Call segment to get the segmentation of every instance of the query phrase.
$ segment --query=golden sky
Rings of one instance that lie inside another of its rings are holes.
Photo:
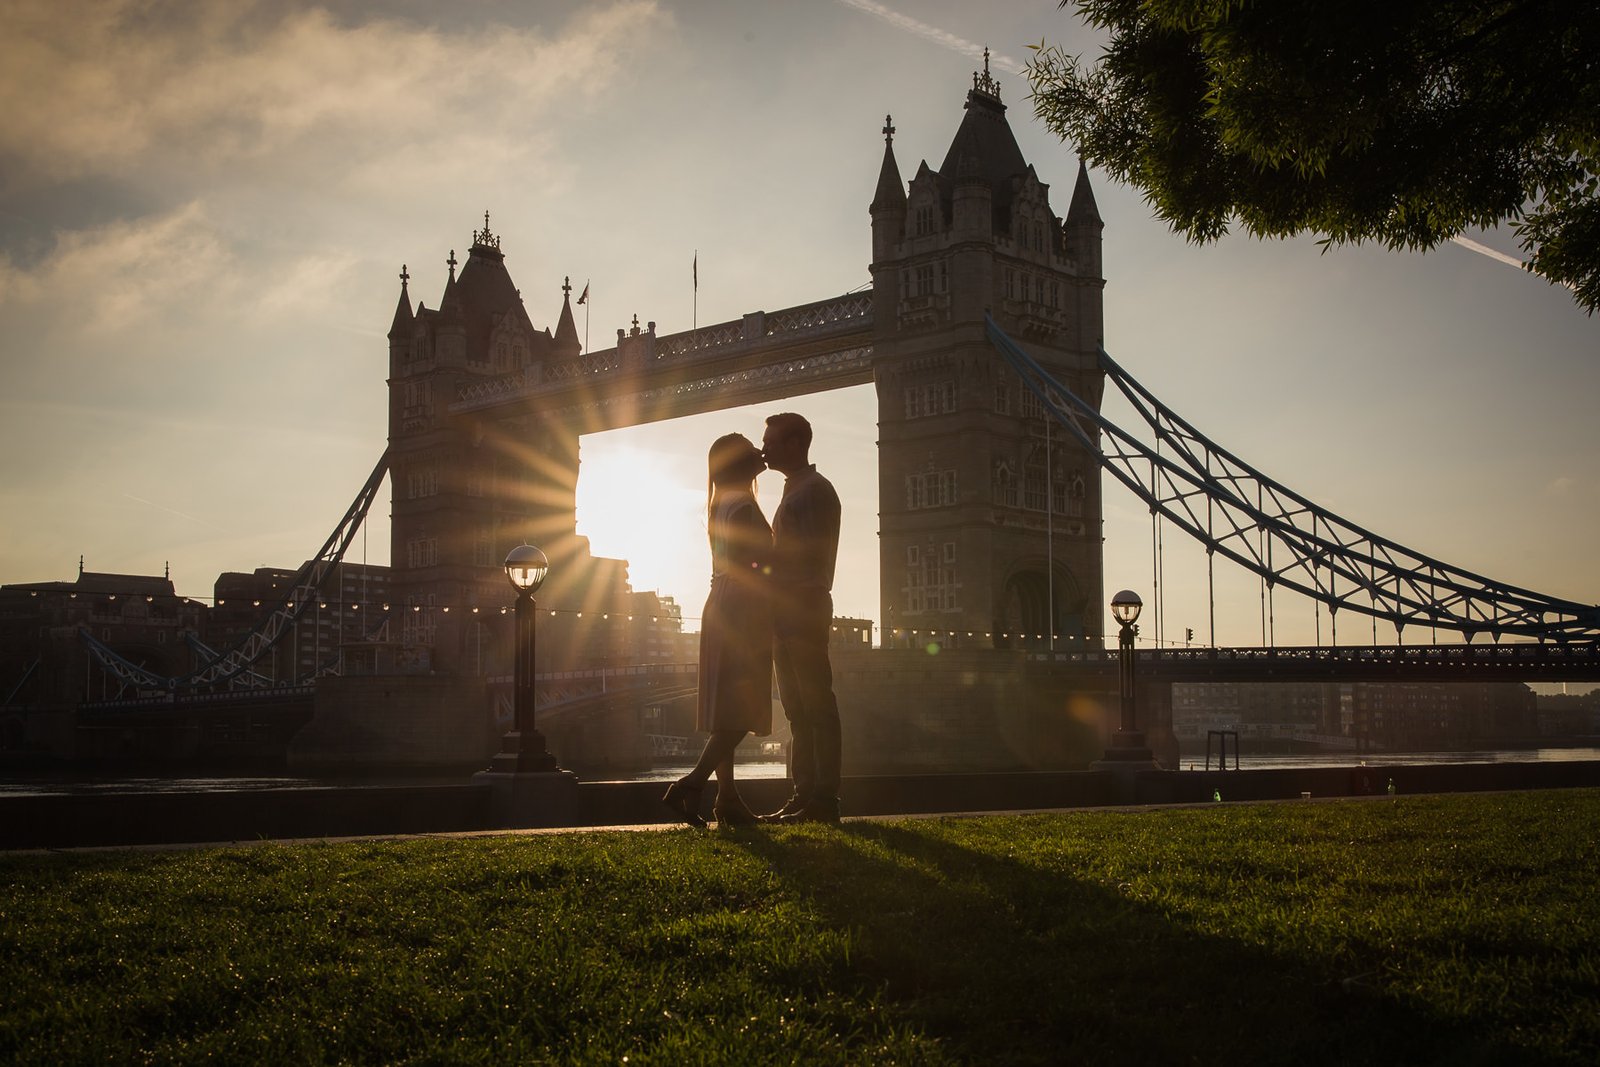
[[[1093,52],[1094,37],[1051,2],[792,3],[775,0],[337,4],[9,0],[0,14],[0,582],[72,578],[81,552],[90,570],[159,573],[169,559],[180,592],[207,597],[219,571],[295,565],[319,546],[384,448],[387,329],[405,262],[413,295],[436,307],[451,249],[462,255],[487,208],[536,326],[554,325],[564,275],[591,286],[592,347],[605,348],[634,314],[669,334],[691,325],[691,259],[698,252],[701,324],[838,295],[867,281],[869,204],[881,157],[883,115],[893,113],[902,176],[944,156],[983,43],[1012,63],[1041,39]],[[1594,533],[1600,526],[1600,321],[1583,316],[1566,292],[1457,245],[1424,255],[1234,238],[1200,249],[1165,231],[1135,193],[1094,176],[1105,228],[1106,346],[1115,358],[1218,442],[1348,519],[1457,566],[1582,603],[1600,600]],[[706,443],[732,428],[759,437],[763,408],[584,438],[580,523],[599,551],[631,559],[634,585],[674,594],[696,615],[708,571],[700,520]],[[870,388],[792,401],[818,425],[818,463],[839,485],[847,513],[836,602],[841,613],[876,615],[875,414]],[[1150,524],[1142,506],[1108,483],[1106,588],[1151,588]],[[1064,214],[1078,158],[1032,120],[1023,80],[997,66],[1017,140]],[[1206,622],[1203,554],[1165,537],[1167,637]],[[1260,639],[1258,586],[1218,572],[1218,641],[1248,645]],[[1311,608],[1277,603],[1277,642],[1311,641]],[[352,553],[387,562],[386,506]],[[1470,234],[1489,250],[1516,252],[1509,233]]]

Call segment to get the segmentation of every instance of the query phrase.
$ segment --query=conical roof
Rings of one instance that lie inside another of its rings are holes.
[[[982,75],[974,75],[974,87],[968,92],[962,121],[937,172],[942,196],[948,206],[955,183],[981,181],[992,189],[994,216],[998,225],[1008,221],[1014,186],[1012,180],[1026,174],[1028,166],[1005,117],[1006,106],[1000,101],[998,85],[985,69]]]
[[[1066,219],[1068,225],[1089,222],[1103,225],[1092,190],[1085,162],[1080,159],[1080,167]]]
[[[869,210],[875,213],[881,210],[904,209],[907,202],[907,197],[892,147],[892,138],[894,130],[891,118],[887,116],[884,129],[885,139],[885,149],[874,197]]]
[[[570,277],[563,284],[563,304],[554,336],[553,348],[557,352],[575,352],[581,350],[581,345],[576,331],[574,318],[570,301]]]
[[[414,319],[409,299],[407,284],[409,276],[406,266],[403,265],[401,275],[402,286],[396,309],[388,336],[391,340],[403,336],[412,326]]]

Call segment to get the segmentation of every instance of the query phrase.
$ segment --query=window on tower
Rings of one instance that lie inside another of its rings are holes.
[[[953,379],[946,379],[936,382],[908,386],[904,389],[905,415],[907,420],[954,412],[956,409],[956,391]]]

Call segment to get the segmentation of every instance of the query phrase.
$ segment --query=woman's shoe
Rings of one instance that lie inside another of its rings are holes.
[[[662,798],[664,804],[679,814],[691,826],[698,828],[706,828],[707,823],[699,813],[703,786],[690,783],[686,780],[680,779],[669,786]]]
[[[732,828],[758,825],[760,821],[740,797],[726,804],[720,801],[713,804],[713,816],[719,828]]]

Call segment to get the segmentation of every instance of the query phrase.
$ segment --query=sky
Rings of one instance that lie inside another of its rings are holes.
[[[1052,2],[781,0],[391,3],[8,1],[0,24],[0,582],[73,579],[80,555],[89,571],[159,574],[168,563],[179,592],[207,599],[220,571],[296,565],[320,547],[384,449],[388,327],[405,263],[413,297],[437,307],[452,249],[462,257],[486,209],[536,326],[555,324],[565,276],[591,289],[587,329],[598,350],[636,315],[664,334],[838,295],[868,282],[871,201],[889,113],[903,177],[943,158],[986,43],[1019,144],[1064,215],[1079,159],[1033,118],[1019,67],[1040,40],[1093,56],[1097,37]],[[1600,318],[1585,317],[1567,293],[1519,270],[1510,232],[1480,232],[1426,254],[1231,237],[1200,248],[1169,232],[1135,191],[1091,170],[1104,229],[1105,347],[1127,370],[1220,444],[1346,519],[1455,566],[1580,603],[1599,602]],[[839,488],[846,512],[835,610],[877,616],[875,401],[869,386],[583,438],[579,523],[598,553],[629,558],[633,587],[675,595],[692,621],[707,588],[703,458],[710,440],[734,429],[758,439],[766,412],[793,407],[816,425],[814,457]],[[1162,536],[1163,633],[1167,643],[1210,637],[1204,554],[1169,530]],[[1149,513],[1107,478],[1105,589],[1154,589]],[[1219,564],[1215,590],[1218,644],[1262,642],[1260,586]],[[1282,645],[1327,641],[1327,617],[1278,597],[1269,638]],[[388,562],[387,492],[348,558]],[[761,492],[775,503],[779,477],[766,474]]]

